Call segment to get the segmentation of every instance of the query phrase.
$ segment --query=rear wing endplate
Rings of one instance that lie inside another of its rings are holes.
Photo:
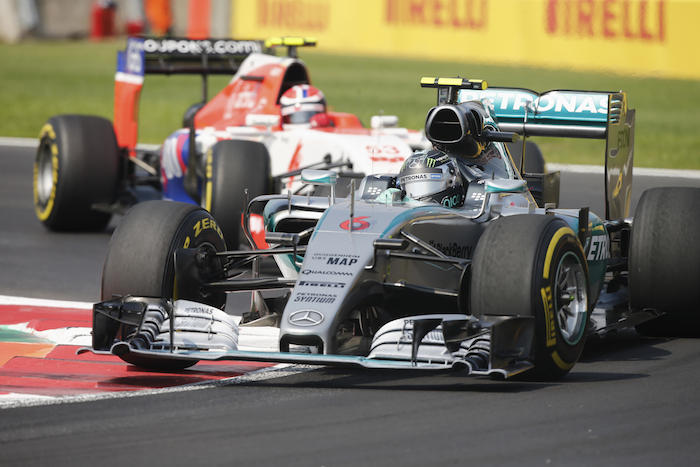
[[[208,90],[207,79],[208,75],[235,75],[245,57],[265,50],[263,41],[216,39],[194,40],[179,38],[154,38],[128,37],[125,50],[117,52],[117,69],[115,77],[114,126],[119,146],[127,149],[130,155],[134,156],[138,135],[138,103],[145,75],[150,74],[180,75],[185,74],[202,75],[202,102],[208,101]]]
[[[297,51],[298,47],[312,47],[317,45],[317,42],[315,38],[303,37],[273,37],[265,40],[265,46],[269,48],[282,47],[287,47],[287,56],[291,58],[298,58],[298,53]]]
[[[635,111],[627,108],[627,98],[624,92],[611,92],[564,90],[554,90],[541,93],[522,88],[490,87],[483,81],[458,78],[424,78],[421,82],[422,87],[434,87],[438,89],[438,103],[459,103],[476,100],[482,102],[496,120],[500,130],[518,133],[524,137],[531,136],[562,137],[604,139],[606,143],[605,162],[606,219],[612,219],[628,217],[631,194],[634,139]]]

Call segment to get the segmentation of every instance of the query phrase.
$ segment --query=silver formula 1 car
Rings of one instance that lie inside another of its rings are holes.
[[[267,244],[256,244],[249,233],[250,251],[226,251],[221,229],[209,213],[192,205],[154,201],[135,206],[114,233],[103,271],[101,302],[94,305],[93,352],[114,354],[136,366],[183,368],[202,360],[247,360],[390,369],[452,370],[467,374],[506,378],[525,373],[552,380],[567,374],[578,360],[587,336],[633,326],[644,332],[685,326],[699,309],[700,246],[692,237],[700,230],[700,189],[652,189],[641,198],[634,221],[628,215],[631,187],[635,116],[622,92],[553,91],[540,94],[520,88],[486,88],[486,82],[459,78],[423,78],[421,86],[438,89],[438,105],[428,112],[425,131],[434,148],[410,156],[399,173],[366,176],[347,198],[335,198],[335,173],[321,170],[304,170],[303,181],[328,196],[268,195],[252,199],[245,213],[263,216]],[[505,146],[520,134],[605,139],[605,217],[600,217],[586,209],[557,209],[553,202],[538,207]],[[251,293],[251,309],[222,311],[228,292]],[[261,274],[262,258],[274,257],[279,274]]]

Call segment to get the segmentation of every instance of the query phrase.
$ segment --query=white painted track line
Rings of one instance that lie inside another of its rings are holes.
[[[28,148],[38,148],[38,139],[34,138],[10,137],[0,137],[0,146],[6,146]],[[138,144],[137,149],[149,151],[153,151],[158,149],[161,145],[153,144]]]
[[[0,396],[0,409],[72,403],[111,399],[117,399],[174,393],[241,384],[278,378],[294,375],[317,369],[319,367],[299,365],[281,364],[257,370],[238,376],[219,380],[198,382],[181,386],[133,391],[124,391],[68,396],[47,397],[19,394],[11,394]]]
[[[635,167],[633,170],[634,175],[641,176],[669,177],[673,178],[700,179],[700,170],[667,169],[663,168],[645,168]],[[570,173],[579,173],[602,174],[604,170],[604,166],[592,165],[564,164],[552,163],[548,163],[547,166],[548,171],[558,171]],[[39,140],[32,138],[0,137],[0,146],[7,146],[31,148],[36,148]],[[149,144],[140,144],[136,147],[139,149],[151,151],[158,149],[159,145]]]
[[[14,296],[0,295],[0,305],[16,305],[33,306],[50,307],[65,308],[88,309],[92,309],[93,302],[70,301],[46,299],[42,299]]]
[[[645,176],[664,177],[694,179],[700,179],[700,170],[678,169],[652,168],[640,167],[633,167],[633,176]],[[590,165],[562,164],[553,163],[547,163],[546,166],[549,172],[558,171],[572,173],[604,174],[604,166]]]
[[[272,367],[268,367],[238,376],[219,380],[199,382],[181,386],[133,391],[124,391],[68,396],[60,396],[54,397],[12,393],[0,395],[0,409],[45,405],[81,402],[99,400],[163,394],[239,384],[288,376],[312,370],[318,367],[301,365],[279,364]],[[0,295],[0,305],[37,306],[80,309],[92,309],[92,303],[86,302],[39,299],[23,297]]]
[[[19,147],[34,148],[38,148],[38,140],[34,138],[29,138],[7,137],[0,137],[0,145],[5,146]]]

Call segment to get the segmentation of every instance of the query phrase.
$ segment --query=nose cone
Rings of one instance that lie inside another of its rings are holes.
[[[356,201],[354,216],[350,219],[350,201],[342,201],[328,209],[319,223],[307,249],[295,286],[286,305],[280,325],[281,349],[285,344],[316,345],[322,344],[325,353],[332,352],[335,333],[338,326],[352,310],[348,309],[351,305],[348,300],[349,295],[361,291],[362,283],[376,273],[364,269],[374,261],[374,240],[382,235],[391,225],[396,215],[404,210],[392,210],[383,205]]]

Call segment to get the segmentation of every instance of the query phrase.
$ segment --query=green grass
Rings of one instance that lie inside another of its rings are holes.
[[[426,111],[435,101],[435,91],[418,88],[420,76],[461,76],[486,79],[491,85],[518,86],[540,91],[557,88],[627,91],[630,107],[637,108],[635,166],[700,169],[700,81],[667,80],[619,75],[438,61],[330,55],[316,51],[302,51],[302,56],[309,66],[314,84],[323,90],[333,110],[355,113],[367,124],[371,115],[379,113],[399,115],[402,126],[422,128]],[[17,45],[0,45],[0,135],[7,136],[36,137],[43,122],[56,113],[83,113],[112,117],[114,64],[116,50],[124,46],[124,40],[100,43],[63,41],[59,42],[28,42]],[[199,78],[148,76],[142,93],[140,141],[158,143],[180,124],[184,109],[200,97]],[[602,164],[604,142],[596,141],[548,138],[538,140],[549,162]],[[229,81],[227,77],[212,77],[210,81],[210,96]]]

